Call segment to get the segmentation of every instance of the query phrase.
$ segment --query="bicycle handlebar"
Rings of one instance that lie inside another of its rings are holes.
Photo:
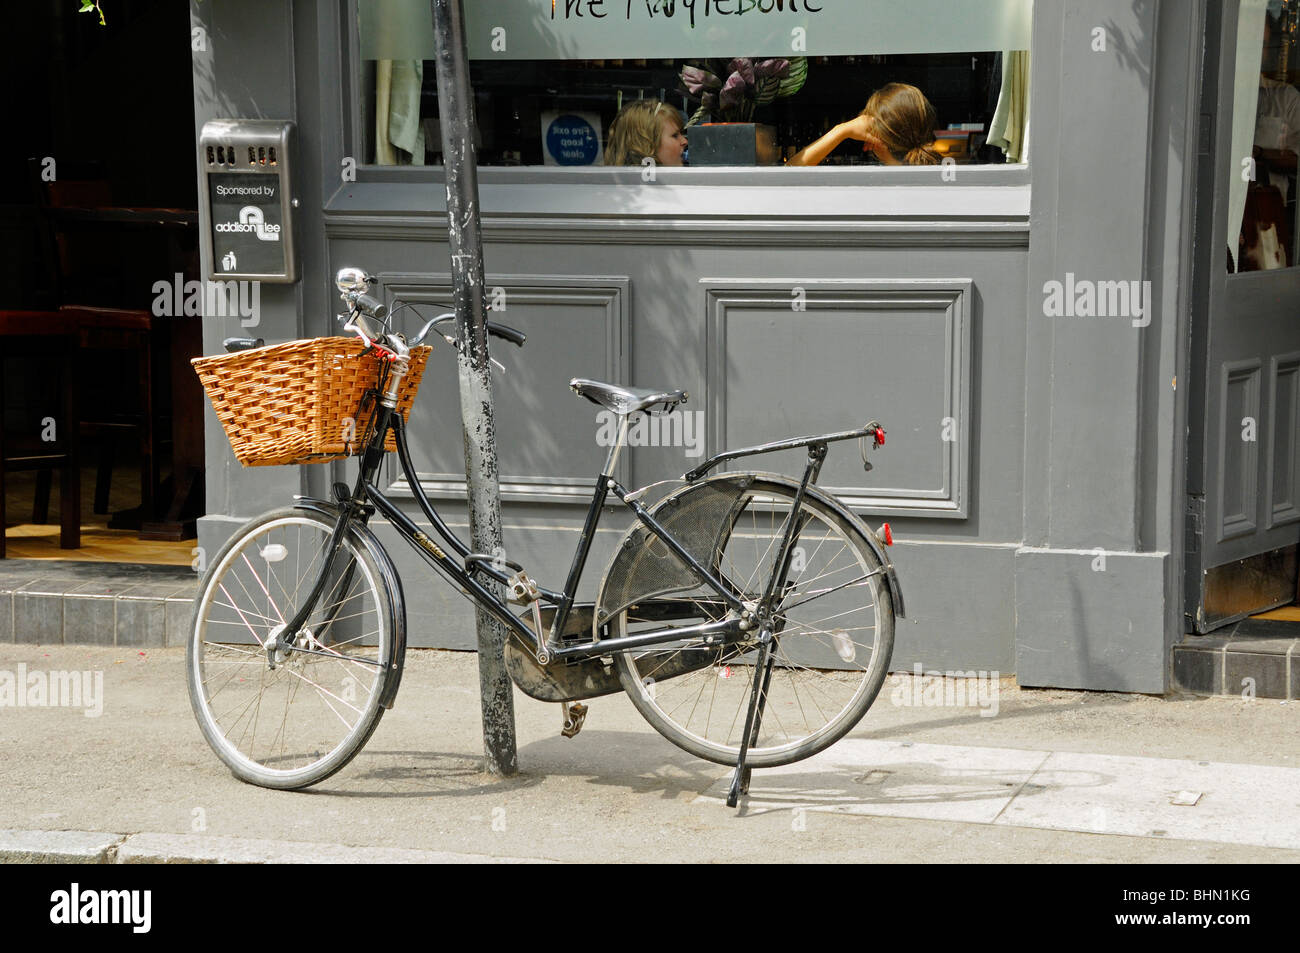
[[[252,338],[230,337],[223,340],[223,346],[228,353],[234,353],[239,351],[248,350],[264,346],[265,342],[263,338]]]
[[[340,319],[343,323],[344,330],[352,330],[368,344],[378,341],[383,342],[386,335],[385,329],[380,325],[376,325],[362,309],[356,308],[348,315],[341,315]]]
[[[363,291],[375,281],[357,268],[343,268],[338,274],[336,282],[350,311],[349,315],[340,317],[345,320],[344,328],[355,332],[369,344],[380,342],[388,342],[397,347],[399,342],[405,345],[405,338],[393,339],[386,326],[386,320],[391,314],[387,304]],[[520,347],[526,342],[526,335],[517,329],[487,320],[485,328],[488,334],[498,337]],[[420,343],[431,329],[448,320],[455,320],[455,313],[442,315],[428,322],[414,340],[415,345]],[[398,347],[399,352],[405,353],[402,347]]]
[[[378,320],[382,321],[387,317],[389,312],[387,306],[381,301],[367,294],[363,293],[356,295],[354,303],[356,308],[360,309],[363,313]]]
[[[513,328],[493,322],[487,321],[486,326],[488,333],[501,338],[520,347],[522,347],[526,340],[526,335],[522,332]]]
[[[514,328],[490,321],[485,321],[486,329],[489,334],[503,339],[518,346],[522,347],[526,340],[526,334]],[[447,313],[430,321],[422,331],[419,340],[430,329],[448,321],[456,320],[455,313]]]

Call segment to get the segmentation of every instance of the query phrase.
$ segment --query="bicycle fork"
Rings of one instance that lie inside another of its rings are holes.
[[[280,630],[268,637],[265,645],[268,667],[273,670],[293,652],[326,655],[330,653],[297,645],[298,638],[325,591],[350,526],[355,518],[365,523],[364,488],[380,467],[385,450],[385,441],[392,416],[396,412],[398,388],[406,371],[405,361],[397,360],[390,367],[384,393],[377,403],[370,440],[363,453],[355,487],[349,494],[344,483],[335,493],[340,509],[339,516],[330,539],[322,566],[312,588],[293,617]]]
[[[781,546],[773,565],[780,567],[772,576],[758,607],[760,626],[758,639],[759,650],[755,665],[754,679],[737,763],[726,801],[727,807],[736,808],[740,795],[748,793],[752,770],[746,763],[748,749],[757,744],[772,673],[781,626],[777,622],[771,609],[778,592],[783,599],[796,542],[807,520],[799,511],[808,486],[816,481],[827,452],[825,442],[809,445],[807,465],[785,526]]]

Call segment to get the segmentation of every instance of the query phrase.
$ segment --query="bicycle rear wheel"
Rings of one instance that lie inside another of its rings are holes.
[[[747,753],[747,765],[770,767],[797,761],[826,748],[852,729],[876,698],[886,676],[893,646],[894,614],[882,564],[858,528],[833,507],[806,495],[799,508],[803,523],[786,582],[772,609],[774,659],[758,737]],[[615,654],[623,689],[644,717],[669,740],[701,758],[727,765],[736,764],[753,686],[757,653],[756,630],[748,641],[724,647],[708,646],[698,639]],[[758,603],[772,574],[786,521],[793,511],[795,490],[787,485],[758,478],[749,485],[731,530],[716,548],[711,568],[734,586],[748,604]],[[663,616],[673,616],[674,627],[725,618],[725,608],[708,589],[642,600],[611,617],[611,637],[664,627]],[[656,539],[641,544],[666,550]]]
[[[238,778],[261,786],[284,789],[302,788],[331,776],[354,758],[376,728],[383,713],[381,698],[394,663],[394,619],[387,578],[360,536],[349,533],[336,557],[322,595],[294,645],[270,663],[266,645],[302,607],[325,561],[334,521],[313,512],[291,508],[270,512],[246,524],[219,552],[201,584],[187,648],[187,679],[193,709],[206,741]]]

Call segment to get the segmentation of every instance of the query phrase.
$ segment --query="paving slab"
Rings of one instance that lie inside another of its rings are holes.
[[[1029,783],[1033,786],[1017,796],[997,823],[1043,828],[1300,849],[1300,769],[1230,763],[1053,752]]]
[[[850,739],[839,743],[829,750],[792,765],[753,771],[748,804],[750,810],[805,808],[882,816],[905,817],[992,824],[1048,757],[1048,751],[963,747]],[[714,800],[725,799],[730,783],[730,773],[701,797]]]
[[[754,772],[745,809],[755,813],[796,810],[951,821],[1300,850],[1300,768],[1097,754],[904,743],[849,739],[814,757],[791,765]],[[700,801],[724,801],[731,781],[728,775],[702,795]]]

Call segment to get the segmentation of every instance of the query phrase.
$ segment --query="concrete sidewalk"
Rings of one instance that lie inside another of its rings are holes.
[[[0,671],[102,671],[104,704],[98,718],[70,708],[0,707],[0,860],[112,862],[480,862],[577,861],[1300,862],[1300,705],[1269,700],[1142,696],[1018,689],[1007,678],[998,683],[997,708],[930,704],[943,699],[910,676],[890,680],[866,718],[848,738],[812,760],[756,774],[750,800],[739,813],[720,804],[729,772],[678,750],[652,730],[621,695],[593,700],[584,731],[575,739],[560,738],[560,710],[516,694],[521,774],[505,781],[482,773],[476,658],[471,654],[412,649],[398,700],[364,750],[343,772],[307,792],[276,792],[245,785],[230,775],[203,741],[189,708],[181,650],[0,644]]]

